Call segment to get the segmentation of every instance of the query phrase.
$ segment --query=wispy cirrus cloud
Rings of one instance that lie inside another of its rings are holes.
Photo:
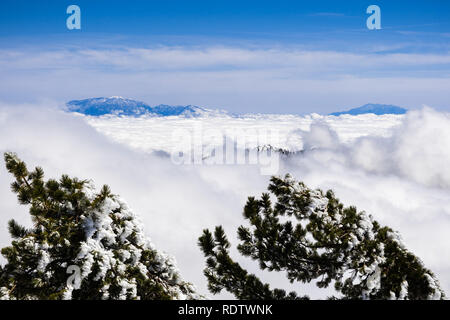
[[[343,17],[347,16],[343,13],[335,12],[315,12],[317,13],[312,13],[308,14],[308,16],[312,16],[327,17]]]
[[[4,49],[0,51],[0,98],[5,101],[31,101],[53,99],[61,103],[74,98],[118,95],[141,99],[150,103],[191,104],[225,108],[235,112],[287,112],[291,113],[335,111],[339,106],[358,106],[369,101],[391,103],[412,107],[427,104],[448,109],[450,98],[448,91],[450,70],[450,53],[361,53],[326,50],[310,50],[283,47],[273,48],[256,48],[212,46],[161,46],[152,48],[132,47],[101,49],[85,48],[70,48],[39,50]]]
[[[425,66],[438,66],[450,69],[450,54],[387,53],[381,54],[338,52],[340,51],[299,50],[295,49],[250,49],[230,47],[213,47],[197,48],[175,47],[160,47],[156,48],[90,49],[67,50],[27,51],[4,50],[0,51],[0,65],[4,70],[13,69],[32,69],[52,68],[56,69],[87,68],[95,67],[96,69],[113,68],[120,68],[131,71],[138,69],[143,70],[179,70],[209,68],[213,70],[234,69],[256,69],[261,70],[268,69],[291,68],[319,72],[325,70],[354,72],[357,67],[359,72],[373,68],[387,72],[395,72],[396,68],[407,67],[413,72]]]

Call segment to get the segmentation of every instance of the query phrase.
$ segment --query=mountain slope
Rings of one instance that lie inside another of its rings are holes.
[[[357,108],[354,108],[346,111],[330,113],[329,115],[339,116],[344,114],[355,115],[372,113],[377,115],[390,114],[405,114],[407,111],[407,109],[392,105],[378,104],[371,104],[369,103]]]
[[[143,115],[162,116],[177,116],[194,117],[211,115],[226,114],[226,112],[217,110],[212,110],[196,106],[189,105],[185,106],[175,106],[165,105],[151,106],[141,101],[115,96],[107,98],[103,97],[69,101],[66,105],[69,112],[76,112],[87,115],[94,116],[110,115],[127,116],[139,116]]]

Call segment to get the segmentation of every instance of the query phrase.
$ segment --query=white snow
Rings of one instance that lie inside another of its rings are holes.
[[[117,270],[113,281],[122,288],[118,299],[139,299],[135,280],[126,278],[126,271],[128,267],[136,267],[146,279],[152,279],[146,266],[139,261],[143,250],[155,250],[153,245],[144,234],[142,225],[126,203],[117,196],[105,198],[99,209],[92,212],[87,212],[88,216],[84,217],[84,223],[87,236],[87,240],[81,243],[80,251],[75,262],[82,268],[81,281],[92,273],[92,267],[96,264],[99,270],[94,277],[95,281],[105,281],[109,270]],[[172,257],[157,250],[155,260],[159,263],[160,269],[156,270],[163,281],[170,283],[181,284],[181,277]],[[177,286],[166,286],[175,297],[199,297],[195,294],[185,295]],[[87,185],[86,192],[92,202],[96,196],[92,185]],[[103,298],[109,298],[108,286],[103,286]],[[135,233],[136,244],[132,244],[127,237]],[[114,250],[116,245],[126,245],[127,249]],[[72,290],[69,286],[65,298],[69,298]],[[113,215],[116,220],[121,220],[123,227],[113,221]]]

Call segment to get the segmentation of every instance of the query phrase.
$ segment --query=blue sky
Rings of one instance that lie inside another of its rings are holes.
[[[411,31],[448,32],[450,24],[450,3],[446,1],[407,1],[403,0],[389,1],[314,1],[258,0],[236,1],[186,0],[176,1],[172,0],[160,1],[137,0],[133,1],[112,0],[44,1],[2,0],[0,15],[1,34],[14,36],[21,35],[45,36],[49,34],[68,33],[65,27],[65,10],[69,4],[78,4],[83,11],[83,33],[103,33],[133,35],[192,35],[236,37],[250,37],[257,35],[262,37],[275,38],[279,35],[294,35],[303,32],[358,30],[365,29],[366,9],[370,4],[377,4],[382,8],[383,20],[383,28],[398,30],[405,29]]]
[[[0,78],[0,101],[11,103],[25,103],[41,101],[64,101],[92,96],[119,95],[140,99],[150,103],[193,104],[224,108],[236,112],[280,112],[301,113],[333,111],[370,102],[393,103],[412,108],[427,104],[439,109],[450,110],[448,87],[450,71],[450,1],[171,1],[108,1],[98,0],[76,1],[43,1],[1,0],[0,5]],[[381,30],[367,30],[366,25],[366,7],[376,3],[381,9]],[[81,7],[81,30],[67,30],[65,21],[68,16],[65,11],[70,3]]]

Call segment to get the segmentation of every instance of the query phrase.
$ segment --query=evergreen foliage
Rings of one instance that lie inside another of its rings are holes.
[[[58,180],[50,179],[45,182],[43,170],[39,167],[32,171],[28,170],[26,164],[13,153],[5,153],[4,157],[7,169],[16,179],[11,185],[12,192],[16,193],[20,204],[28,206],[33,226],[29,229],[23,227],[13,220],[9,222],[9,231],[13,240],[11,245],[0,250],[7,262],[0,270],[0,298],[9,299],[192,299],[197,297],[193,287],[181,279],[172,258],[157,250],[144,234],[141,226],[136,217],[123,200],[111,193],[109,187],[105,186],[97,193],[90,181],[77,179],[64,175]],[[69,282],[72,271],[71,267],[80,270],[76,277]]]
[[[282,178],[273,176],[268,189],[276,202],[273,206],[270,194],[264,193],[260,199],[249,197],[242,214],[250,226],[240,226],[237,231],[240,242],[237,248],[242,255],[258,261],[261,269],[272,271],[284,271],[291,282],[297,281],[305,283],[315,281],[318,287],[324,288],[332,283],[342,299],[444,299],[444,294],[436,278],[430,270],[426,269],[420,259],[406,249],[399,235],[387,227],[383,227],[364,211],[360,212],[354,207],[344,207],[331,191],[312,190],[288,176]],[[210,291],[215,294],[225,289],[239,299],[296,299],[300,298],[293,292],[288,294],[283,290],[270,288],[254,275],[250,275],[236,262],[229,255],[230,244],[222,227],[218,226],[213,234],[207,229],[199,239],[199,244],[206,258],[206,266],[204,273],[207,278]]]

